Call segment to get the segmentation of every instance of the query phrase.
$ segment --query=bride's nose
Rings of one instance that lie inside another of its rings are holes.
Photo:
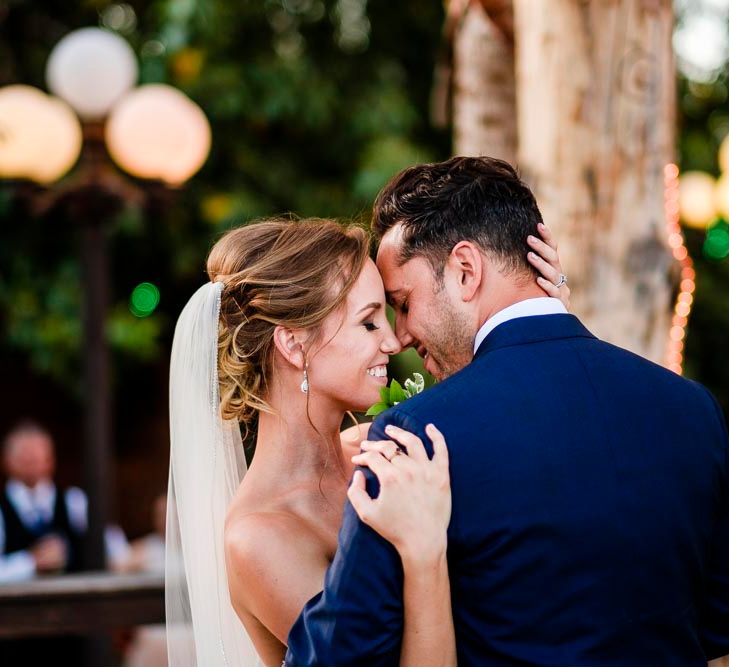
[[[392,328],[388,325],[381,344],[381,351],[389,355],[395,354],[401,351],[402,347]]]

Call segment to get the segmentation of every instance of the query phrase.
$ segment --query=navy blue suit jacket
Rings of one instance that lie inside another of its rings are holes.
[[[573,315],[548,315],[516,319],[498,326],[482,343],[473,362],[462,371],[382,415],[373,425],[369,439],[385,439],[383,427],[391,422],[418,434],[425,442],[424,425],[433,421],[444,434],[449,447],[453,500],[448,552],[459,666],[607,666],[705,667],[707,659],[729,654],[729,443],[725,422],[713,397],[701,386],[592,336]],[[403,627],[402,566],[392,546],[359,520],[351,506],[346,505],[337,554],[326,576],[324,591],[308,603],[290,633],[286,666],[398,666]],[[377,493],[376,480],[368,479],[371,494]]]

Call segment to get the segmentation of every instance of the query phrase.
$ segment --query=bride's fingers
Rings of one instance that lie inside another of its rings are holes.
[[[377,477],[381,486],[388,484],[396,480],[397,472],[389,461],[378,452],[370,451],[352,457],[352,462],[356,465],[368,467]]]
[[[374,501],[370,498],[366,490],[366,482],[364,474],[358,469],[354,474],[352,481],[347,491],[347,495],[350,502],[360,518],[365,523],[369,522],[372,505]]]
[[[422,442],[418,437],[408,431],[392,425],[385,426],[385,433],[394,440],[404,446],[406,452],[413,460],[418,461],[429,460]]]
[[[556,267],[535,253],[530,251],[528,254],[528,260],[537,270],[542,276],[554,284],[559,283],[560,269],[559,265]]]
[[[546,224],[542,223],[538,223],[537,228],[541,236],[545,243],[551,247],[555,252],[558,250],[558,245],[556,240],[550,228]]]
[[[396,453],[399,449],[398,445],[391,441],[365,441],[361,444],[361,448],[365,451],[376,451],[389,460],[392,460],[393,457],[397,455]]]
[[[428,424],[425,430],[433,445],[434,456],[433,457],[433,461],[439,465],[447,469],[449,465],[449,455],[445,439],[442,433],[436,428],[434,424]]]
[[[557,251],[545,242],[535,236],[530,235],[527,239],[528,244],[532,250],[544,259],[555,266],[559,264],[559,257]]]
[[[537,280],[538,285],[551,297],[560,298],[560,288],[556,287],[554,284],[542,277],[538,277]]]

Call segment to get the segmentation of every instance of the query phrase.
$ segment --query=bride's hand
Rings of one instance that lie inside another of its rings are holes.
[[[545,224],[541,223],[537,226],[542,239],[530,235],[527,240],[533,251],[528,253],[528,261],[542,274],[536,279],[539,286],[550,296],[560,299],[569,311],[570,305],[570,296],[571,292],[569,286],[565,283],[559,287],[556,286],[563,272],[558,253],[558,246],[550,229]]]
[[[451,513],[451,500],[448,453],[444,437],[431,423],[425,429],[433,444],[434,455],[430,461],[420,438],[393,425],[386,426],[385,433],[394,440],[362,443],[363,452],[351,458],[354,464],[368,467],[377,476],[380,483],[380,493],[376,499],[371,499],[365,488],[365,479],[362,471],[356,471],[347,495],[360,519],[393,544],[403,560],[431,561],[445,554],[447,542],[447,530]]]

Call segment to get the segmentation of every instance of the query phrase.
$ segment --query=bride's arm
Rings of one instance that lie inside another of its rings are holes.
[[[372,501],[365,489],[364,474],[357,471],[348,494],[352,504],[362,520],[393,544],[400,555],[403,567],[404,630],[400,659],[400,667],[444,667],[456,664],[455,636],[452,616],[449,579],[446,556],[447,532],[451,508],[450,486],[447,449],[442,435],[431,424],[425,431],[433,442],[434,456],[430,461],[420,439],[408,432],[393,426],[386,427],[386,434],[408,450],[405,456],[393,441],[362,442],[363,453],[352,458],[354,464],[368,466],[378,477],[380,484],[380,495]]]

